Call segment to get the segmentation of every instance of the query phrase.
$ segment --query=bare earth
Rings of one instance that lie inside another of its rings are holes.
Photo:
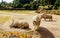
[[[41,37],[39,38],[60,38],[60,16],[58,15],[53,15],[53,21],[44,21],[42,18],[41,24],[39,29],[36,30],[40,33]],[[13,14],[5,13],[6,14],[1,13],[0,16],[8,16],[9,18],[8,22],[7,20],[6,23],[0,24],[0,26],[1,24],[0,29],[2,29],[6,31],[20,31],[20,29],[10,29],[9,26],[12,22],[12,18],[15,20],[24,20],[22,19],[27,20],[28,23],[29,21],[30,27],[31,28],[33,28],[32,23],[32,18],[34,15],[38,15],[36,14],[15,14],[11,13]],[[22,31],[23,31],[23,30],[22,29]]]

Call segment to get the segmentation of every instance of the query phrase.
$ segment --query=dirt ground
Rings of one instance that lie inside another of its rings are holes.
[[[39,29],[36,30],[40,33],[41,37],[39,38],[60,38],[60,23],[59,25],[60,21],[60,16],[58,15],[53,15],[53,21],[44,21],[44,19],[41,20],[41,24]],[[10,29],[9,26],[12,22],[12,17],[15,21],[19,20],[23,20],[23,19],[27,21],[29,24],[31,29],[32,27],[33,29],[32,22],[32,17],[38,14],[33,13],[35,14],[15,14],[11,13],[13,14],[5,13],[6,14],[2,13],[1,12],[0,16],[8,16],[9,18],[8,22],[7,20],[6,23],[0,24],[0,29],[2,29],[6,31],[20,31],[20,29],[13,29],[15,28]],[[22,31],[23,31],[23,30],[22,29]]]

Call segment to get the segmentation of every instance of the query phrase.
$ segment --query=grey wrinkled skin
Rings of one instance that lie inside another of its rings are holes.
[[[25,29],[29,28],[29,23],[25,21],[17,22],[14,23],[14,19],[13,22],[10,26],[10,28],[14,28]]]
[[[51,14],[44,14],[40,16],[46,21],[46,19],[49,19],[49,21],[53,21],[51,20],[53,19]]]

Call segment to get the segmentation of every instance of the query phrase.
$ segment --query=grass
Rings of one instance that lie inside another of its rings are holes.
[[[5,16],[0,16],[0,23],[4,23],[10,18]]]
[[[60,15],[60,10],[43,10],[44,14],[46,12],[48,14],[49,14],[52,13],[50,14]]]
[[[34,13],[32,13],[32,11],[29,11],[29,10],[0,10],[0,13],[3,13],[3,15],[4,15],[4,13],[15,13],[15,14],[21,14],[22,13],[22,14],[34,14]],[[24,33],[20,35],[20,33],[18,32],[17,33],[14,32],[10,32],[8,33],[3,30],[0,29],[0,36],[2,36],[3,38],[8,38],[8,37],[10,34],[14,34],[17,35],[20,38],[21,37],[21,38],[26,38],[26,34]],[[5,23],[10,18],[8,16],[0,16],[0,23]],[[33,11],[34,12],[34,11]],[[18,33],[18,34],[17,33]]]
[[[21,14],[21,13],[24,14],[34,14],[34,11],[36,10],[0,10],[0,13],[10,13]]]
[[[31,36],[30,31],[29,33],[27,32],[22,33],[18,32],[8,32],[1,30],[0,31],[0,37],[5,38],[9,38],[9,35],[11,37],[15,36],[13,37],[17,38],[15,37],[20,38],[32,38],[32,34]]]
[[[0,13],[8,13],[19,14],[36,14],[35,11],[36,10],[0,10]],[[60,15],[60,11],[56,10],[51,10],[53,12],[53,14],[58,15]],[[47,13],[50,13],[50,10],[49,10],[47,10]]]

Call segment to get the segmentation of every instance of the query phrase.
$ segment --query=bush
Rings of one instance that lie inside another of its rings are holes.
[[[54,3],[54,8],[57,9],[58,9],[58,8],[60,5],[60,0],[56,0],[55,5]]]
[[[25,4],[24,3],[23,8],[28,9],[30,9],[30,5],[29,4]]]

